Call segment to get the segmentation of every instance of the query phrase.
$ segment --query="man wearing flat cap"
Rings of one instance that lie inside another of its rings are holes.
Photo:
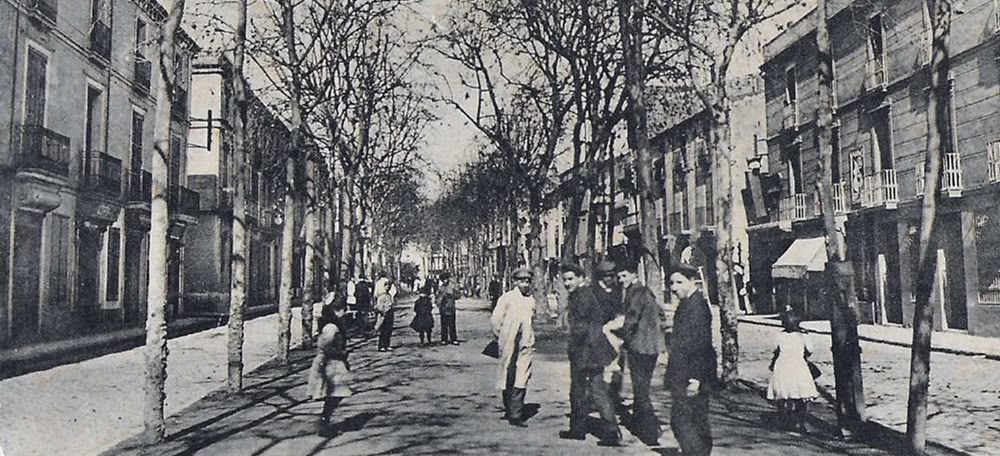
[[[496,375],[496,388],[502,391],[505,410],[505,417],[512,426],[526,427],[523,411],[527,383],[530,377],[535,338],[533,328],[533,319],[535,303],[532,293],[532,283],[533,273],[528,268],[518,268],[512,274],[516,287],[500,296],[491,316],[491,324],[499,346],[499,362]]]
[[[604,324],[614,316],[614,310],[598,300],[592,286],[586,284],[584,271],[577,265],[569,264],[561,267],[563,282],[568,292],[569,330],[568,351],[570,366],[570,426],[568,431],[560,431],[559,438],[583,441],[588,431],[586,424],[590,409],[589,402],[593,402],[601,418],[600,427],[595,433],[600,439],[599,446],[621,446],[621,437],[613,405],[608,395],[608,386],[603,375],[605,367],[614,361],[616,354],[602,330]]]
[[[623,297],[622,292],[617,282],[616,269],[615,263],[605,260],[596,265],[593,289],[599,303],[606,309],[611,309],[612,315],[609,321],[605,323],[603,330],[615,348],[616,359],[605,368],[605,379],[609,385],[609,396],[617,411],[622,415],[621,394],[623,382],[623,374],[625,366],[625,357],[621,353],[622,340],[611,331],[619,330],[624,320]]]
[[[661,430],[650,399],[650,386],[658,355],[667,349],[661,327],[662,309],[652,291],[639,281],[637,264],[629,263],[618,268],[617,275],[624,292],[625,317],[623,327],[619,332],[624,340],[633,387],[632,424],[632,433],[647,445],[657,445]]]
[[[712,447],[712,438],[708,418],[710,392],[717,382],[716,371],[716,354],[712,344],[711,325],[712,316],[707,302],[698,286],[699,271],[695,267],[685,264],[679,264],[670,276],[670,290],[680,299],[674,318],[671,351],[666,370],[665,385],[670,391],[673,401],[671,409],[671,427],[684,455],[710,455]]]

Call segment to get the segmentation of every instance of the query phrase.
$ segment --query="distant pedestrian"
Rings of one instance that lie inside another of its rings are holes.
[[[525,427],[524,405],[527,383],[530,378],[535,338],[533,327],[534,301],[532,294],[532,272],[525,268],[518,268],[513,275],[517,286],[501,296],[491,316],[491,324],[499,346],[499,361],[496,377],[496,388],[502,391],[505,410],[505,417],[512,426]]]
[[[599,438],[600,446],[621,446],[621,438],[614,407],[608,394],[608,384],[604,378],[604,369],[617,359],[617,354],[602,330],[604,325],[614,317],[615,309],[598,300],[592,287],[586,284],[584,271],[578,265],[564,265],[562,275],[564,285],[569,292],[569,329],[568,352],[570,364],[570,421],[569,430],[559,432],[561,439],[583,440],[588,432],[587,423],[592,403],[600,415],[600,426],[595,433]]]
[[[457,338],[456,322],[458,291],[449,273],[441,273],[441,284],[437,294],[437,298],[441,323],[441,341],[442,345],[452,344],[453,345],[459,345]]]
[[[712,448],[712,437],[708,418],[710,394],[716,383],[716,353],[712,344],[711,325],[711,312],[696,279],[700,276],[697,268],[681,263],[670,276],[670,288],[680,301],[674,315],[670,354],[667,365],[665,383],[671,394],[671,427],[684,455],[710,455]]]
[[[781,423],[790,425],[795,431],[806,432],[805,419],[807,415],[807,403],[819,395],[807,362],[812,350],[808,339],[799,326],[799,318],[791,311],[786,311],[782,318],[784,330],[776,336],[774,354],[770,366],[772,373],[767,392],[767,398],[775,402]]]
[[[414,305],[414,317],[410,325],[412,329],[418,332],[421,345],[426,345],[431,343],[432,332],[434,324],[432,312],[433,307],[430,295],[430,286],[424,286],[419,291],[419,296]]]
[[[341,325],[342,309],[336,309],[331,305],[325,305],[321,314],[320,321],[321,327],[316,345],[316,353],[309,372],[309,391],[312,399],[324,401],[317,429],[318,434],[324,437],[333,437],[336,433],[336,429],[331,422],[333,413],[343,398],[349,397],[353,392],[350,387],[351,379],[349,367],[345,333]]]
[[[632,433],[647,445],[657,445],[661,430],[650,399],[650,385],[659,354],[665,352],[665,341],[661,327],[662,309],[651,290],[639,282],[636,263],[618,266],[617,276],[624,292],[624,304],[625,312],[623,328],[618,331],[623,337],[627,351],[633,391],[633,400],[631,422]]]
[[[378,335],[378,351],[383,352],[393,351],[390,345],[394,322],[394,298],[397,293],[397,289],[392,278],[383,275],[376,284],[374,292],[375,296],[376,328]]]
[[[498,300],[503,291],[502,286],[497,276],[493,276],[488,286],[488,292],[491,305],[491,312],[496,306]]]

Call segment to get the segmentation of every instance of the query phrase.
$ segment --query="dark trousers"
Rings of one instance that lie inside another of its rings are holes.
[[[650,397],[650,386],[654,369],[656,365],[657,355],[651,355],[636,353],[629,353],[629,366],[633,388],[632,425],[632,433],[645,443],[652,443],[657,440],[661,432],[658,420],[653,409]]]
[[[445,343],[453,342],[457,341],[456,328],[456,314],[441,314],[440,318],[441,322],[441,340]]]
[[[523,420],[523,413],[526,390],[525,388],[515,388],[517,355],[515,353],[507,367],[507,375],[505,388],[502,393],[503,397],[505,412],[505,418],[510,421],[518,421]]]
[[[391,338],[394,324],[394,310],[389,311],[384,313],[382,325],[378,329],[379,338],[378,339],[378,348],[381,349],[390,347]]]
[[[587,433],[586,424],[591,404],[597,409],[601,419],[601,425],[596,434],[601,438],[613,438],[617,436],[619,431],[613,404],[609,396],[608,387],[602,377],[602,369],[584,368],[571,361],[570,366],[570,404],[571,408],[570,425],[570,431],[577,433]]]
[[[325,399],[323,407],[320,418],[320,424],[325,426],[328,425],[337,406],[338,406],[342,399],[341,397],[329,397]]]
[[[686,455],[710,455],[712,448],[712,439],[710,426],[708,418],[709,406],[709,393],[700,393],[691,397],[687,396],[684,389],[675,387],[671,391],[672,398],[671,413],[671,426],[682,452]]]

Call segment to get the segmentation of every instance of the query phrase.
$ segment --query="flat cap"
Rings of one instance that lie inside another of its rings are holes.
[[[598,263],[595,270],[599,273],[606,273],[615,272],[615,264],[610,261],[605,260]]]
[[[513,271],[512,277],[516,279],[519,278],[533,278],[533,273],[530,269],[523,267],[519,267]]]
[[[698,268],[692,265],[685,263],[679,263],[673,268],[673,272],[678,273],[689,279],[693,279],[692,280],[700,278],[700,276]]]

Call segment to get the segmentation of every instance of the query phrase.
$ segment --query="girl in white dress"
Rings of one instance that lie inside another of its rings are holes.
[[[805,432],[805,419],[807,415],[807,402],[819,395],[806,359],[812,354],[812,349],[804,332],[799,326],[799,319],[790,312],[786,311],[782,319],[784,330],[776,336],[774,355],[771,364],[772,375],[768,387],[767,398],[775,402],[778,409],[779,417],[782,423],[790,423],[796,431]]]

